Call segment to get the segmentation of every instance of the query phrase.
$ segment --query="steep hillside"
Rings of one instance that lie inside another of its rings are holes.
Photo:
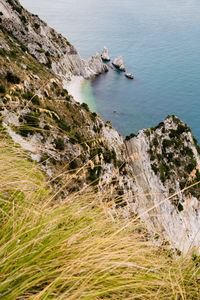
[[[161,236],[172,242],[173,247],[186,251],[192,247],[200,245],[200,204],[199,200],[200,194],[200,163],[199,148],[196,141],[187,125],[182,122],[175,116],[169,116],[161,123],[157,127],[141,131],[137,136],[126,142],[127,149],[135,178],[134,188],[136,197],[134,207],[135,212],[141,215],[151,229],[156,229]]]
[[[87,62],[82,60],[75,48],[63,37],[57,33],[36,16],[29,13],[15,0],[4,1],[0,0],[0,104],[2,125],[16,144],[20,144],[23,149],[27,150],[31,159],[39,163],[51,183],[51,187],[57,190],[56,199],[61,203],[67,195],[82,190],[85,186],[89,185],[97,192],[104,195],[104,202],[109,204],[109,212],[113,219],[119,216],[131,218],[136,215],[144,221],[152,236],[156,236],[160,244],[165,239],[174,247],[186,252],[191,248],[200,246],[200,208],[199,204],[200,190],[199,182],[200,176],[199,148],[189,128],[175,116],[170,116],[156,127],[140,131],[136,136],[132,135],[125,141],[109,122],[103,121],[96,113],[92,113],[85,103],[80,104],[69,94],[66,85],[75,75],[87,78],[108,70],[98,53]]]
[[[75,102],[73,98],[63,86],[62,82],[59,77],[42,64],[27,51],[24,52],[24,45],[19,42],[12,34],[5,29],[1,27],[0,40],[1,47],[0,56],[0,68],[1,72],[0,81],[0,101],[2,121],[3,125],[15,142],[20,144],[25,149],[31,152],[32,159],[42,163],[44,169],[50,178],[57,174],[56,184],[63,186],[62,183],[66,181],[64,175],[59,175],[65,170],[71,170],[72,174],[78,174],[74,180],[70,183],[70,187],[62,188],[62,193],[66,194],[71,191],[78,190],[86,183],[90,183],[94,185],[99,185],[104,189],[104,185],[110,188],[112,183],[112,179],[115,180],[115,187],[112,192],[116,195],[117,203],[122,201],[121,190],[129,191],[130,187],[125,188],[124,184],[130,181],[125,165],[126,157],[125,148],[122,137],[113,129],[111,124],[105,122],[94,113],[91,112],[86,104],[80,104]]]
[[[199,293],[199,258],[193,254],[183,258],[162,246],[158,247],[153,245],[145,229],[134,219],[130,222],[125,219],[116,218],[114,223],[109,213],[109,205],[103,202],[105,194],[97,195],[88,187],[78,193],[74,193],[65,198],[61,204],[57,202],[57,191],[50,188],[51,182],[46,182],[45,177],[37,163],[30,162],[29,155],[18,146],[3,132],[1,127],[0,140],[0,184],[1,188],[0,197],[0,298],[13,300],[20,299],[147,299],[198,299]]]
[[[36,15],[33,15],[23,8],[17,0],[0,0],[1,26],[14,35],[16,39],[24,45],[23,50],[27,51],[39,61],[39,62],[44,64],[56,74],[60,76],[65,83],[70,75],[80,75],[86,78],[109,70],[103,63],[100,54],[95,55],[87,62],[82,59],[74,47],[68,40],[51,28]]]

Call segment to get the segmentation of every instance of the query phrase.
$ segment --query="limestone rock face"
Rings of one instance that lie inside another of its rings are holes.
[[[154,128],[146,130],[141,130],[138,135],[126,142],[126,146],[135,181],[134,183],[135,201],[133,205],[133,209],[147,225],[151,232],[155,232],[171,243],[172,247],[177,248],[185,252],[192,248],[200,245],[200,201],[199,203],[200,189],[198,185],[192,188],[182,192],[181,190],[186,187],[199,181],[200,158],[197,150],[198,148],[189,128],[175,116],[171,116]]]
[[[2,18],[1,26],[12,33],[40,63],[46,64],[48,68],[52,69],[54,73],[60,77],[64,82],[69,77],[73,75],[81,76],[85,78],[89,78],[94,75],[98,74],[107,70],[102,60],[92,59],[89,66],[88,62],[82,59],[77,51],[74,47],[68,40],[51,28],[36,15],[30,13],[22,7],[18,1],[15,1],[15,4],[9,3],[3,0],[0,0],[0,11],[4,14],[0,17]]]
[[[110,61],[110,59],[107,47],[105,45],[101,56],[103,60],[108,61]]]
[[[122,56],[117,57],[113,62],[113,65],[119,69],[120,70],[125,72],[126,70],[124,65]]]
[[[95,55],[91,57],[88,61],[88,65],[91,70],[91,72],[95,73],[96,74],[100,74],[106,72],[108,72],[108,67],[104,64],[103,64],[101,56],[99,53],[96,53]]]

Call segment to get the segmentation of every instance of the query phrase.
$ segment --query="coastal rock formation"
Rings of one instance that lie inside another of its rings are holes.
[[[110,61],[110,59],[107,47],[105,45],[101,56],[103,60],[108,61]]]
[[[89,67],[95,75],[102,74],[100,73],[108,72],[108,68],[107,65],[102,63],[102,59],[100,54],[98,52],[88,60],[88,65]]]
[[[1,22],[1,26],[7,30],[15,36],[19,42],[21,42],[24,48],[24,51],[27,51],[35,57],[40,63],[44,64],[63,80],[64,83],[69,76],[76,75],[88,78],[101,72],[107,70],[102,61],[98,59],[90,61],[90,67],[87,61],[83,60],[73,45],[65,38],[50,27],[36,15],[30,13],[22,7],[18,1],[8,1],[0,0]],[[94,65],[96,61],[97,65]]]
[[[199,149],[194,138],[189,128],[175,116],[170,116],[156,127],[151,129],[140,131],[138,135],[126,142],[127,151],[135,180],[134,184],[135,202],[133,206],[134,210],[148,226],[150,231],[154,232],[170,242],[173,247],[186,252],[191,248],[200,246],[200,204],[199,200],[200,194],[200,190],[198,182],[200,179],[200,162]],[[193,188],[183,191],[183,189],[193,184]]]
[[[124,65],[122,56],[117,57],[113,62],[113,65],[119,69],[120,70],[125,72],[126,70]]]
[[[134,79],[134,76],[130,73],[126,73],[125,76],[130,79]]]

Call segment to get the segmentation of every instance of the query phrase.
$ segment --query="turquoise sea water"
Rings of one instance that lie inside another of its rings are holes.
[[[132,132],[136,132],[140,129],[155,126],[169,114],[175,114],[190,126],[195,136],[200,140],[200,33],[200,0],[194,0],[83,0],[42,0],[24,0],[20,2],[28,9],[37,14],[70,40],[75,46],[83,57],[87,58],[97,51],[101,51],[105,44],[108,48],[112,59],[119,55],[123,56],[127,70],[134,74],[136,79],[132,81],[127,79],[121,74],[111,70],[109,73],[101,75],[92,81],[92,94],[88,82],[84,90],[84,96],[91,106],[93,96],[94,97],[96,110],[105,120],[110,120],[118,131],[122,133],[124,136]]]

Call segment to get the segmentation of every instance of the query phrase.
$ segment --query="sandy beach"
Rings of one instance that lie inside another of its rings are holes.
[[[81,93],[81,87],[85,79],[83,77],[79,76],[73,76],[70,81],[66,84],[66,89],[68,90],[69,94],[71,94],[74,98],[75,101],[82,103],[83,101]]]

